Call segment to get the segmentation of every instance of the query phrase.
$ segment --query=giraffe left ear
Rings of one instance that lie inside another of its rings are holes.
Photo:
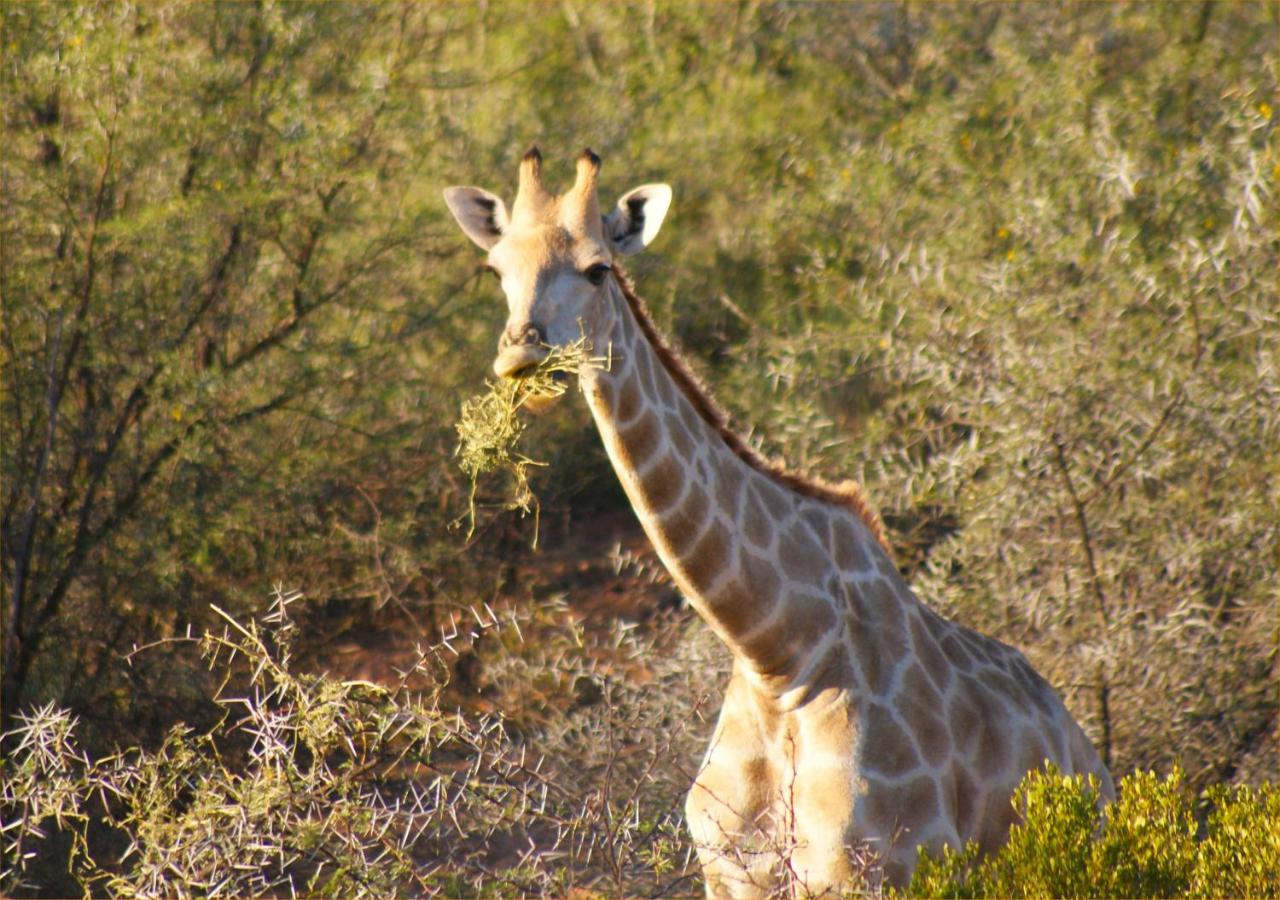
[[[604,232],[612,244],[615,252],[624,255],[631,255],[645,248],[656,236],[669,208],[672,196],[671,187],[665,184],[648,184],[629,191],[620,198],[615,209],[604,217]]]

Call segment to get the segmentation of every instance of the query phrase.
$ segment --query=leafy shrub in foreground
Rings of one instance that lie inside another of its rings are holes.
[[[1118,800],[1098,817],[1096,785],[1076,776],[1039,772],[1028,774],[1014,798],[1024,820],[1013,828],[1007,846],[983,859],[972,842],[959,852],[945,850],[939,859],[924,855],[906,894],[913,896],[944,897],[1280,897],[1280,787],[1267,783],[1258,788],[1214,786],[1197,798],[1187,787],[1180,769],[1163,779],[1151,772],[1133,772],[1121,781]],[[1207,804],[1210,810],[1202,830],[1197,827],[1196,802]]]

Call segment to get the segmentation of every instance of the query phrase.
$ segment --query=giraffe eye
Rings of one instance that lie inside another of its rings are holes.
[[[583,274],[592,284],[598,286],[602,284],[612,268],[607,264],[600,263],[588,267]]]

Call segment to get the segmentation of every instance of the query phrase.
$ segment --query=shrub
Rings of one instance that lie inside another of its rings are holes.
[[[85,892],[127,896],[409,895],[442,896],[562,894],[574,889],[614,896],[695,893],[696,873],[679,809],[705,736],[696,715],[708,698],[702,675],[723,668],[713,641],[671,619],[647,635],[625,625],[594,637],[556,603],[539,616],[501,617],[483,606],[468,613],[439,645],[423,648],[398,687],[300,674],[293,659],[292,595],[277,592],[272,612],[260,623],[235,621],[199,640],[201,653],[225,684],[217,699],[226,717],[206,732],[179,725],[153,750],[135,747],[95,762],[76,746],[73,716],[49,705],[22,716],[2,768],[3,850],[0,891],[29,892],[41,867],[61,867]],[[1099,816],[1095,784],[1051,772],[1028,774],[1013,800],[1022,816],[1004,849],[982,858],[976,844],[922,859],[906,895],[967,897],[1280,896],[1280,788],[1218,787],[1196,796],[1177,769],[1166,778],[1142,771],[1122,778],[1118,799]],[[443,700],[454,660],[488,642],[486,679],[499,686],[474,710],[452,708]]]
[[[500,618],[487,608],[477,608],[437,646],[425,648],[398,688],[299,673],[293,662],[294,625],[287,607],[298,595],[277,592],[271,613],[260,623],[226,619],[226,628],[199,639],[200,652],[225,683],[217,698],[225,719],[207,732],[177,725],[154,751],[136,747],[93,761],[76,746],[73,716],[50,705],[22,715],[3,765],[0,890],[9,895],[49,884],[49,869],[70,873],[86,895],[139,896],[448,896],[560,894],[575,886],[621,895],[670,893],[690,881],[689,849],[679,812],[703,736],[696,734],[698,697],[693,675],[715,667],[697,659],[709,645],[669,632],[680,644],[664,653],[627,627],[593,638],[554,604],[546,617]],[[452,708],[442,700],[453,660],[483,639],[496,644],[490,676],[501,681],[514,715]],[[682,705],[679,718],[666,705],[673,698]]]
[[[960,851],[945,850],[939,858],[923,855],[906,895],[934,897],[1280,897],[1280,788],[1270,783],[1259,787],[1212,787],[1198,798],[1209,810],[1203,826],[1197,826],[1197,797],[1189,790],[1179,769],[1162,779],[1152,772],[1136,772],[1122,779],[1118,799],[1099,816],[1096,785],[1079,777],[1034,771],[1026,777],[1013,799],[1023,819],[1012,828],[1007,846],[983,859],[972,842]]]

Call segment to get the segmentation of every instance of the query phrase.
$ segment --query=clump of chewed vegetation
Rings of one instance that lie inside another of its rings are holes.
[[[619,897],[699,892],[679,808],[707,739],[727,670],[714,640],[675,599],[633,531],[608,563],[610,532],[632,516],[579,402],[532,421],[514,384],[458,408],[480,385],[506,312],[439,198],[443,185],[480,183],[510,197],[518,155],[536,140],[553,170],[589,144],[604,157],[602,197],[647,179],[671,182],[676,201],[663,234],[632,271],[652,313],[760,451],[832,480],[858,478],[882,511],[899,565],[921,598],[949,616],[1019,647],[1053,683],[1127,788],[1119,809],[1096,834],[1065,786],[1028,786],[1027,826],[1004,856],[980,863],[964,852],[923,871],[920,893],[1266,892],[1249,860],[1270,861],[1280,729],[1280,633],[1276,626],[1280,419],[1280,229],[1276,4],[591,4],[568,0],[532,17],[524,3],[2,4],[0,76],[0,536],[3,894],[564,894],[578,888]],[[272,582],[300,586],[307,599],[265,602]]]
[[[487,380],[485,392],[465,400],[461,406],[457,426],[458,440],[457,455],[460,466],[469,479],[468,512],[470,523],[468,538],[474,531],[476,516],[475,499],[481,477],[501,472],[510,478],[511,488],[503,508],[535,516],[535,547],[539,504],[529,482],[531,468],[547,465],[525,455],[518,446],[526,427],[521,411],[537,409],[561,397],[584,366],[607,364],[607,359],[594,358],[583,340],[563,347],[551,347],[539,363],[519,379]]]

